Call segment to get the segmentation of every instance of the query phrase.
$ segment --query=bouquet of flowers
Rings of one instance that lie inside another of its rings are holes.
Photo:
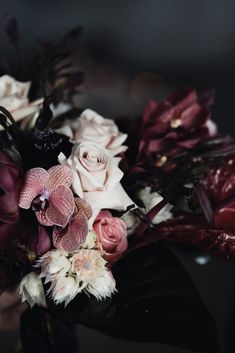
[[[51,315],[71,324],[79,322],[114,336],[124,339],[166,342],[201,352],[218,352],[215,324],[212,317],[203,304],[197,291],[183,267],[168,247],[169,241],[177,241],[229,259],[235,256],[235,221],[233,216],[235,208],[235,140],[231,137],[220,134],[211,118],[210,107],[213,101],[213,91],[198,95],[194,89],[188,88],[178,90],[169,95],[164,101],[149,101],[141,120],[105,118],[91,109],[80,110],[74,107],[71,98],[83,75],[79,71],[67,76],[67,71],[61,88],[45,79],[41,98],[38,93],[31,94],[31,82],[21,82],[8,75],[0,77],[0,201],[0,292],[17,287],[21,296],[33,309],[23,316],[23,322],[28,322],[26,316],[34,314],[38,323]],[[22,332],[22,342],[30,336]]]

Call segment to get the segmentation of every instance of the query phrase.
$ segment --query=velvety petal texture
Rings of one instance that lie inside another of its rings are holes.
[[[19,195],[22,179],[22,172],[20,168],[16,165],[6,153],[0,151],[0,222],[9,223],[13,223],[19,221],[19,209],[18,205],[19,199]]]
[[[207,105],[199,98],[195,90],[187,88],[177,90],[167,97],[166,101],[150,101],[145,109],[142,130],[142,135],[139,150],[139,159],[146,157],[152,157],[156,162],[158,166],[162,166],[169,162],[172,157],[186,149],[190,149],[216,132],[216,128],[214,129],[209,128],[209,124],[211,115]]]

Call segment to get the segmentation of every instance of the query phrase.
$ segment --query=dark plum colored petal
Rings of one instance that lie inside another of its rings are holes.
[[[0,224],[0,249],[3,249],[8,247],[10,243],[15,241],[19,235],[19,223],[10,223],[8,224]]]
[[[17,167],[9,157],[4,153],[0,151],[0,222],[9,223],[16,223],[19,219],[19,209],[18,205],[19,197],[19,192],[21,184],[22,177],[22,173],[19,167]]]
[[[233,202],[215,211],[214,219],[215,225],[217,228],[226,230],[233,231],[235,232],[235,202]]]
[[[36,251],[37,255],[41,256],[48,251],[51,250],[52,246],[52,242],[50,237],[45,227],[44,227],[40,225],[38,227],[38,243],[36,249]]]

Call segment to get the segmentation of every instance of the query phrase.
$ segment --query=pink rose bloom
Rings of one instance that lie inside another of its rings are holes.
[[[115,217],[108,211],[103,210],[99,214],[96,219],[93,226],[95,232],[102,247],[105,252],[105,256],[106,260],[110,261],[114,261],[118,259],[127,248],[128,247],[127,236],[127,227],[124,221],[119,218]]]
[[[70,138],[71,142],[79,142],[81,143],[86,141],[90,142],[94,142],[108,149],[112,154],[114,156],[126,151],[128,147],[123,144],[127,138],[127,134],[121,133],[113,120],[105,118],[98,114],[94,111],[90,109],[86,109],[80,116],[80,117],[71,122],[66,120],[66,124],[56,131],[66,135]]]

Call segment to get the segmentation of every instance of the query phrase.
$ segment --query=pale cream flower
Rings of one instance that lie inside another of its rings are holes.
[[[53,299],[56,304],[59,304],[64,302],[65,306],[72,300],[74,299],[77,294],[81,292],[84,287],[84,285],[80,282],[78,280],[75,276],[71,276],[67,275],[69,276],[61,276],[55,277],[53,281],[51,283],[51,287],[49,288],[47,293],[51,295]]]
[[[78,118],[72,121],[65,121],[65,124],[56,131],[60,133],[68,136],[73,143],[80,142],[78,143],[87,142],[94,142],[108,149],[112,154],[114,156],[126,151],[128,147],[123,145],[123,144],[127,137],[127,135],[120,132],[117,126],[113,120],[105,118],[98,114],[94,111],[90,109],[85,109],[82,113]]]
[[[106,270],[105,266],[106,262],[102,257],[98,251],[93,249],[81,249],[79,252],[73,255],[71,260],[72,262],[72,271],[76,273],[77,277],[82,281],[86,283],[90,283],[90,282],[95,280],[98,277]]]
[[[90,282],[85,289],[86,293],[94,295],[98,300],[109,297],[116,292],[117,292],[116,287],[116,283],[114,278],[111,272],[106,270],[102,274],[102,276],[97,277],[95,280]]]
[[[148,186],[144,188],[140,190],[139,189],[138,195],[139,197],[143,202],[145,206],[145,212],[148,212],[161,201],[163,200],[162,196],[159,193],[151,191],[151,187]],[[167,204],[167,205],[163,207],[157,215],[153,218],[152,223],[154,224],[158,224],[172,218],[172,215],[171,210],[173,206],[169,204]]]
[[[8,75],[3,75],[5,76],[0,77],[0,105],[7,109],[12,115],[16,122],[23,120],[21,119],[26,119],[27,123],[26,125],[30,124],[30,119],[36,120],[33,118],[39,112],[41,104],[44,99],[38,99],[32,102],[29,102],[28,94],[31,84],[30,82],[20,82],[16,80],[12,77]],[[0,130],[2,129],[0,126]]]
[[[93,231],[89,231],[84,242],[81,247],[87,249],[91,249],[96,247],[96,235]]]
[[[75,193],[89,204],[92,209],[93,214],[88,223],[90,230],[94,220],[101,209],[112,209],[124,211],[130,206],[135,205],[124,190],[120,182],[123,176],[123,173],[118,166],[120,159],[112,156],[110,152],[106,148],[91,142],[86,142],[79,144],[75,144],[68,160],[62,152],[58,157],[59,162],[72,168],[74,172],[74,178],[72,186]]]
[[[40,277],[45,277],[46,281],[46,283],[51,281],[55,278],[57,278],[60,276],[65,276],[65,275],[70,269],[71,268],[71,264],[68,258],[67,259],[68,255],[65,251],[61,250],[54,249],[54,250],[49,251],[42,256],[37,263],[36,267],[40,267],[41,268],[41,272]]]
[[[32,308],[35,304],[36,304],[40,306],[46,307],[46,303],[44,291],[42,281],[38,274],[36,272],[32,272],[28,274],[21,280],[19,288],[19,292],[22,298],[22,302],[27,301]]]

